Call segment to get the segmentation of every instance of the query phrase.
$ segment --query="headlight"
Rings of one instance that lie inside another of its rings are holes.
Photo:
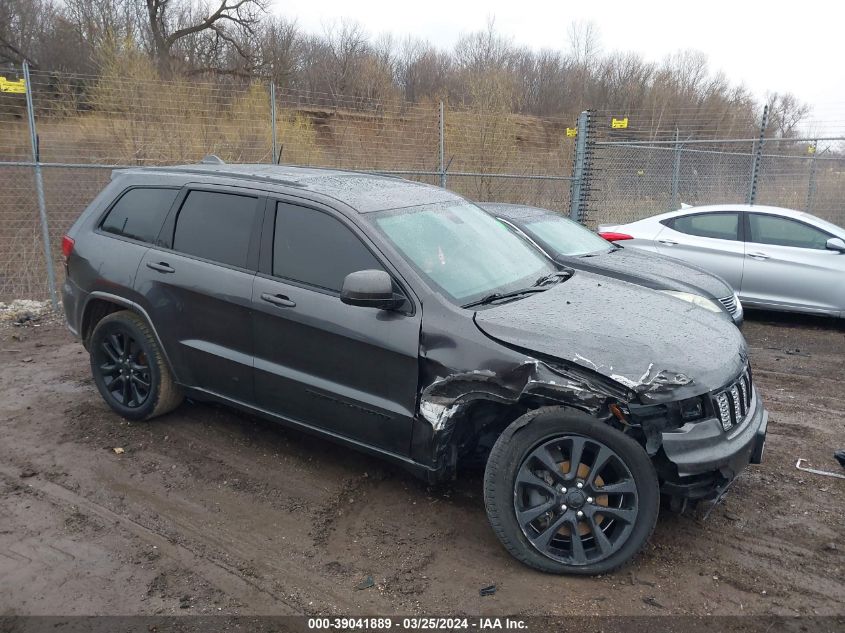
[[[676,291],[662,290],[661,292],[665,294],[682,300],[704,308],[712,312],[719,313],[724,313],[724,310],[721,304],[714,300],[698,295],[691,293]]]
[[[704,405],[702,396],[698,396],[680,402],[680,411],[682,420],[685,422],[702,418],[704,415]]]

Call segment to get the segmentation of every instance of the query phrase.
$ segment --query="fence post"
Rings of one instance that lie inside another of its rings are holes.
[[[575,152],[570,190],[570,218],[582,224],[586,218],[585,201],[587,191],[588,165],[588,141],[590,112],[586,110],[579,115],[577,123],[577,130]]]
[[[45,259],[46,268],[51,301],[53,309],[58,309],[56,281],[51,248],[42,172],[40,162],[38,139],[35,123],[34,108],[32,96],[32,87],[28,62],[24,60],[23,67],[27,113],[31,141],[32,159],[34,166],[35,185],[36,189]]]
[[[275,84],[271,77],[270,86],[270,115],[271,119],[272,149],[271,163],[278,164],[279,160],[278,152],[277,139],[276,103]]]
[[[757,184],[759,173],[759,168],[768,120],[768,105],[765,105],[763,111],[759,139],[753,152],[749,188],[747,199],[747,204],[752,205],[755,203],[757,195]]]
[[[811,146],[812,150],[812,155],[810,161],[810,165],[808,183],[808,192],[805,206],[805,210],[808,214],[812,212],[813,204],[816,191],[816,176],[817,162],[818,142],[816,139]]]
[[[679,190],[680,168],[682,147],[679,140],[679,131],[676,127],[675,134],[675,150],[671,189],[671,194],[669,207],[668,211],[673,211],[679,209]]]
[[[447,182],[445,159],[445,121],[444,104],[442,100],[439,103],[439,169],[439,183],[441,188],[446,188]]]

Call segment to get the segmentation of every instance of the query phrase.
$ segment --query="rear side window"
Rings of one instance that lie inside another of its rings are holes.
[[[191,191],[186,198],[177,217],[173,245],[173,250],[228,265],[246,268],[249,246],[257,210],[257,198],[234,194],[200,191]]]
[[[710,238],[729,240],[739,240],[739,214],[734,212],[726,212],[724,213],[714,213],[700,214],[677,217],[672,220],[670,225],[675,231],[691,235]]]
[[[749,217],[750,229],[750,241],[755,243],[825,250],[827,241],[830,237],[827,233],[801,222],[782,217],[752,213]]]
[[[179,192],[179,189],[139,187],[130,189],[121,196],[111,209],[101,225],[103,231],[149,243],[155,242],[165,218]]]
[[[341,290],[344,279],[348,274],[357,271],[383,268],[355,234],[339,220],[325,213],[311,209],[285,203],[278,203],[276,215],[272,275],[337,292]]]

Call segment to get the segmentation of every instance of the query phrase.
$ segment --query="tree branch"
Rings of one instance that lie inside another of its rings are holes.
[[[229,0],[222,0],[220,5],[217,10],[206,18],[200,23],[174,31],[171,35],[167,37],[167,43],[171,46],[178,40],[192,34],[194,34],[210,28],[220,19],[229,19],[244,27],[250,27],[254,20],[241,18],[238,16],[233,16],[230,12],[236,12],[242,7],[250,4],[254,4],[254,0],[239,0],[230,6]]]

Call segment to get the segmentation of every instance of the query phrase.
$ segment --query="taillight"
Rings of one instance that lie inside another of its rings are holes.
[[[62,239],[61,246],[63,255],[66,260],[69,257],[73,251],[75,243],[74,239],[66,235]]]
[[[600,232],[599,235],[606,240],[614,242],[614,241],[618,241],[634,239],[633,236],[627,234],[615,232]]]

